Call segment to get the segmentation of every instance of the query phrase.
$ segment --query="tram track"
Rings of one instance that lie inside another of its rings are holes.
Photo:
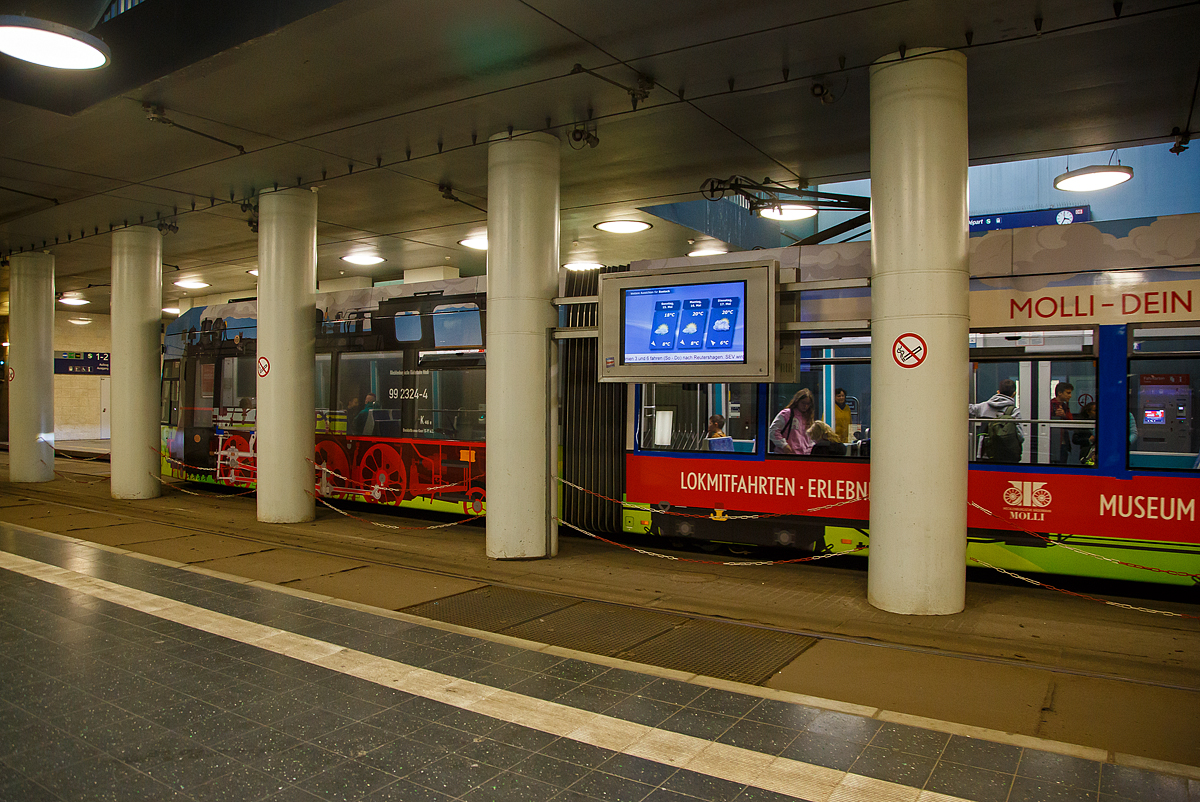
[[[165,506],[174,500],[169,496],[157,500],[157,510],[131,512],[128,503],[100,496],[98,491],[75,493],[69,502],[51,488],[4,485],[0,487],[0,496],[22,498],[79,513],[116,516],[130,523],[168,526],[189,534],[217,535],[271,549],[283,547],[321,556],[351,559],[375,566],[406,569],[449,579],[465,579],[504,590],[553,596],[573,604],[596,603],[612,606],[613,610],[637,611],[648,610],[693,621],[735,625],[751,630],[939,658],[952,658],[1007,667],[1045,671],[1053,674],[1124,683],[1166,690],[1200,693],[1200,685],[1143,676],[1133,676],[994,654],[969,653],[964,651],[756,621],[736,620],[667,604],[636,604],[603,594],[570,593],[545,587],[545,582],[514,581],[524,572],[508,570],[509,577],[497,577],[495,571],[471,571],[468,562],[458,562],[454,571],[444,570],[426,550],[414,547],[413,541],[403,544],[347,532],[331,531],[323,520],[308,526],[323,526],[317,531],[298,531],[295,525],[272,525],[272,534],[248,531],[245,525],[219,520],[217,514],[229,512],[227,503],[235,497],[215,495],[211,498],[214,516],[206,516],[204,524],[197,524],[197,509]],[[420,525],[421,520],[388,515],[389,521]],[[505,570],[514,565],[487,561],[487,568]],[[591,544],[581,540],[579,548],[590,549]],[[195,502],[207,506],[208,497]],[[59,533],[73,536],[70,531]]]

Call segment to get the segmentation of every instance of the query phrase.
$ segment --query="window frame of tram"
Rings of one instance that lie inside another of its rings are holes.
[[[869,457],[869,440],[871,417],[871,390],[870,371],[871,337],[868,331],[806,331],[781,335],[776,361],[776,382],[768,386],[767,455],[772,458],[793,459],[808,457],[865,459]],[[772,439],[770,430],[777,422],[779,440],[790,438],[792,433],[792,414],[783,412],[803,388],[813,395],[813,421],[807,432],[811,452],[800,454],[786,452]],[[838,389],[846,392],[845,406],[839,407],[836,402]],[[839,432],[839,419],[847,423],[845,431]]]
[[[1194,471],[1200,469],[1200,433],[1195,422],[1196,404],[1200,391],[1200,325],[1164,324],[1129,325],[1127,329],[1127,408],[1129,427],[1126,467],[1132,470],[1177,470]]]
[[[1089,328],[1027,330],[979,329],[970,332],[969,404],[981,404],[996,396],[1004,380],[1012,380],[1016,386],[1015,401],[1016,434],[1020,441],[1020,460],[996,456],[989,438],[1012,437],[1012,430],[1005,431],[1005,407],[988,414],[968,418],[970,463],[976,465],[1015,464],[1076,469],[1096,467],[1096,416],[1098,397],[1098,329]],[[1069,417],[1062,416],[1064,398]]]
[[[870,424],[870,335],[863,332],[832,333],[808,332],[782,337],[776,368],[794,381],[762,384],[736,382],[639,384],[639,404],[635,442],[638,451],[701,452],[723,451],[737,455],[766,454],[773,458],[796,459],[810,456],[826,458],[867,458],[870,450],[865,446]],[[835,429],[835,389],[846,388],[849,420],[846,436],[850,443],[838,451],[819,449],[810,455],[777,452],[771,447],[768,433],[760,443],[760,431],[768,432],[770,423],[801,387],[807,387],[815,396],[814,420],[830,421],[829,430]],[[725,418],[722,427],[730,442],[718,443],[708,437],[708,424],[715,413]],[[760,425],[764,399],[767,419]]]
[[[757,446],[759,396],[757,383],[726,382],[722,383],[657,383],[640,385],[640,404],[636,442],[640,451],[708,452],[713,451],[746,454],[754,454]],[[721,415],[720,430],[727,436],[713,439],[709,435],[709,424],[714,415]]]

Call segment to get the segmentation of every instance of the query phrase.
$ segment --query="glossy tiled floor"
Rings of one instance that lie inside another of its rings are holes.
[[[1200,783],[1009,744],[994,743],[794,703],[778,692],[712,687],[482,638],[392,614],[375,614],[122,555],[82,543],[5,526],[0,536],[0,799],[389,800],[601,800],[663,802],[706,800],[997,800],[1200,800]]]

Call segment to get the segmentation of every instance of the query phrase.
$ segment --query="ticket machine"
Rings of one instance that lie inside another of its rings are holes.
[[[1192,411],[1192,389],[1190,385],[1190,376],[1186,374],[1145,374],[1139,377],[1138,402],[1135,420],[1139,436],[1137,447],[1139,451],[1179,453],[1191,451],[1193,426]]]

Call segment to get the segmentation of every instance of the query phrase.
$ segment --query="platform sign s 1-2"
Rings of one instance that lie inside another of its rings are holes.
[[[54,351],[54,374],[59,375],[87,375],[110,376],[110,352],[58,351]]]

